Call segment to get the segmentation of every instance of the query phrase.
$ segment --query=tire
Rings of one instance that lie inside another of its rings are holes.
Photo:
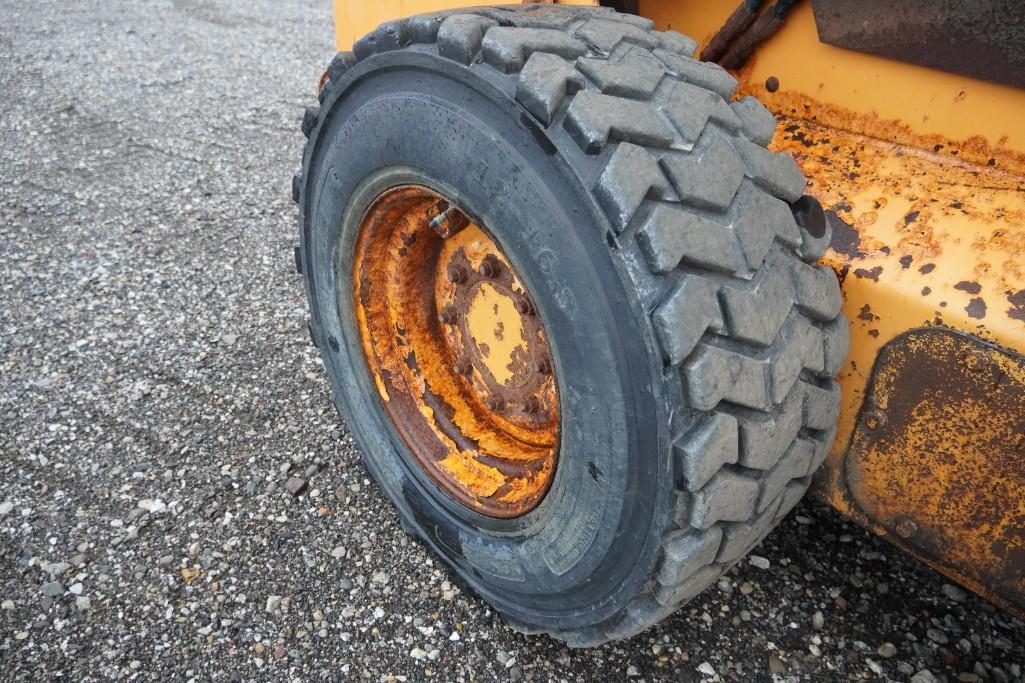
[[[601,8],[527,5],[442,12],[388,22],[333,59],[318,109],[308,109],[302,127],[309,139],[292,190],[300,209],[300,268],[305,277],[314,342],[320,347],[339,410],[360,446],[367,468],[397,509],[405,528],[440,555],[458,576],[520,632],[545,632],[578,648],[636,634],[675,611],[750,551],[799,501],[832,441],[840,396],[834,377],[846,355],[848,336],[837,279],[830,269],[815,264],[830,240],[824,221],[806,220],[805,180],[791,157],[766,150],[776,124],[771,114],[752,97],[729,101],[737,82],[720,67],[691,59],[695,42],[677,33],[654,31],[650,20]],[[384,414],[360,351],[348,283],[355,224],[377,192],[410,181],[438,187],[485,223],[528,284],[551,341],[563,405],[559,463],[550,490],[535,510],[514,519],[490,519],[453,503],[416,469]]]

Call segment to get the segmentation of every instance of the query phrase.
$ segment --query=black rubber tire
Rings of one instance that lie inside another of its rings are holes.
[[[308,110],[302,126],[309,139],[293,190],[300,207],[301,253],[315,339],[323,354],[337,404],[361,448],[368,469],[394,504],[408,530],[436,551],[462,579],[522,632],[546,632],[577,647],[635,634],[677,609],[755,546],[800,499],[832,440],[840,393],[833,377],[846,356],[848,339],[837,279],[830,269],[815,265],[830,235],[799,226],[789,205],[800,199],[806,182],[791,157],[766,150],[776,122],[752,97],[729,102],[737,82],[720,67],[690,58],[696,43],[678,33],[653,31],[651,21],[601,8],[527,5],[442,12],[386,23],[332,60],[320,110]],[[476,515],[445,497],[414,464],[385,417],[365,366],[353,319],[348,268],[356,225],[367,204],[382,190],[408,181],[429,184],[444,192],[491,231],[532,292],[552,347],[562,406],[559,463],[551,490],[537,508],[523,517],[502,521]]]

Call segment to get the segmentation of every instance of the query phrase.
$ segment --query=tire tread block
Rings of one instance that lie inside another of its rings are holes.
[[[693,144],[698,141],[705,129],[708,122],[712,121],[731,131],[740,129],[741,121],[731,108],[719,95],[704,88],[683,82],[678,82],[674,86],[662,111],[674,125],[686,143]]]
[[[738,272],[744,265],[744,259],[732,229],[683,210],[659,204],[637,232],[637,242],[654,273],[669,273],[682,262],[728,273]]]
[[[745,96],[731,103],[731,107],[742,123],[742,130],[747,139],[760,145],[768,145],[774,136],[776,127],[776,120],[772,113],[756,98],[749,96]]]
[[[663,66],[646,52],[638,52],[630,51],[621,61],[615,62],[596,58],[582,57],[577,60],[576,67],[580,72],[596,84],[601,92],[608,95],[646,99],[654,93],[665,73]]]
[[[608,214],[616,230],[620,232],[625,228],[645,198],[664,199],[668,197],[671,189],[655,158],[642,147],[628,143],[619,143],[599,178],[594,189],[599,201]]]
[[[677,441],[674,447],[675,470],[683,480],[685,489],[692,492],[704,487],[723,465],[737,463],[739,455],[739,428],[737,418],[727,413],[715,413],[702,418],[694,428]]]
[[[715,286],[699,276],[685,275],[655,311],[652,316],[654,327],[662,345],[665,357],[670,365],[676,365],[684,361],[695,347],[706,330],[711,329],[715,331],[721,330],[723,326],[722,314],[718,303]]]
[[[586,45],[581,41],[557,29],[525,28],[498,26],[487,31],[482,42],[482,50],[485,60],[493,66],[506,73],[519,71],[533,52],[545,52],[555,54],[566,59],[574,59],[586,52]]]
[[[564,101],[583,87],[583,80],[570,63],[557,55],[543,52],[534,52],[528,59],[517,80],[516,99],[532,114],[548,126]]]
[[[726,99],[731,97],[737,86],[737,80],[724,69],[716,64],[704,62],[661,49],[656,49],[653,54],[660,60],[673,75],[685,81],[712,91]]]
[[[598,153],[609,141],[623,141],[643,146],[668,147],[674,142],[673,133],[663,119],[647,104],[630,99],[611,96],[589,91],[581,91],[572,100],[567,111],[564,126],[580,147],[589,154]]]
[[[728,141],[717,135],[702,147],[697,147],[690,153],[675,153],[663,155],[661,163],[682,201],[692,206],[724,212],[730,205],[740,186],[744,176],[744,165]]]
[[[467,65],[471,63],[480,51],[485,33],[492,27],[497,26],[497,22],[489,18],[472,14],[452,14],[445,18],[438,30],[436,39],[438,50],[442,56]]]

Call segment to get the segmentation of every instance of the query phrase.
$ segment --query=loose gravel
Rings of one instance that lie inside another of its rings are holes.
[[[633,639],[586,651],[570,651],[548,638],[515,635],[481,601],[459,589],[442,565],[403,533],[393,511],[367,477],[349,433],[334,412],[318,355],[307,339],[303,292],[292,262],[296,214],[288,195],[302,145],[298,122],[333,48],[330,2],[261,0],[47,3],[6,0],[0,25],[0,559],[0,680],[61,680],[668,681],[830,680],[1007,681],[1023,680],[1025,625],[829,511],[807,501],[745,562],[666,623]]]

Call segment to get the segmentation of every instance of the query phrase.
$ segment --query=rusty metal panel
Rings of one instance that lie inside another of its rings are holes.
[[[895,543],[995,601],[1020,613],[1025,610],[1025,358],[965,334],[941,328],[911,330],[886,344],[880,351],[845,461],[844,475],[853,502]]]
[[[1020,3],[1007,0],[932,0],[928,3],[917,0],[814,0],[813,5],[818,34],[822,41],[833,45],[1018,87],[1025,87],[1025,24]]]

